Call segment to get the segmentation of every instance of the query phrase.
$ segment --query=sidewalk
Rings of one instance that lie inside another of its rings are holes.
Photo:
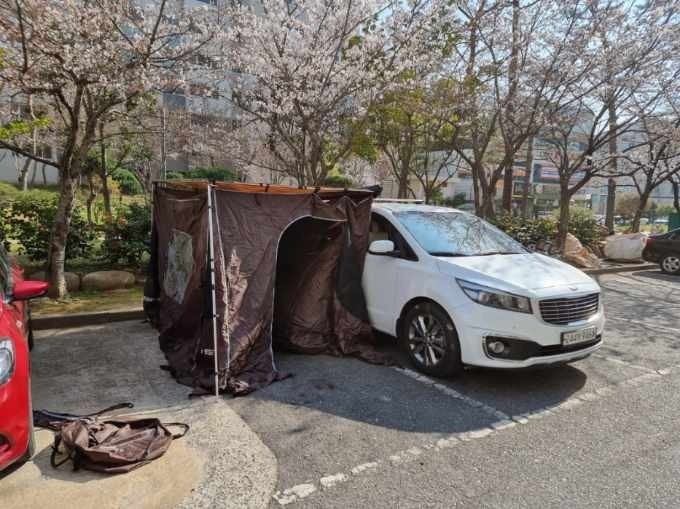
[[[268,507],[277,477],[276,459],[271,452],[222,398],[187,399],[190,388],[177,384],[168,373],[158,368],[165,361],[158,348],[155,333],[148,325],[138,321],[36,332],[35,348],[32,353],[32,387],[34,408],[77,413],[86,413],[117,403],[128,401],[135,403],[134,413],[159,417],[163,420],[186,422],[192,427],[185,437],[174,442],[165,456],[128,474],[110,476],[84,471],[73,472],[69,463],[56,470],[49,465],[52,432],[38,429],[36,435],[37,449],[33,460],[2,479],[2,509],[33,507],[70,508],[76,507],[104,509],[124,507],[145,508],[175,507],[198,508],[257,508]]]

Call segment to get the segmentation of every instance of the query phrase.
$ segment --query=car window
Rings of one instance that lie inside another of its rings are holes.
[[[479,256],[497,254],[518,254],[527,252],[523,246],[495,227],[479,218],[470,214],[460,212],[436,211],[415,211],[396,212],[396,217],[427,252],[435,256]]]
[[[390,240],[395,244],[395,249],[401,252],[402,254],[401,258],[412,260],[417,260],[415,253],[403,237],[387,219],[379,214],[373,213],[371,218],[371,222],[369,236],[369,241],[372,242],[376,240]]]

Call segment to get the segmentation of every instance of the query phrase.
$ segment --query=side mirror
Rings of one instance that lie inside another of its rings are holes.
[[[49,283],[41,281],[19,281],[14,285],[12,299],[14,301],[25,301],[44,296],[47,292]]]
[[[389,240],[376,240],[371,243],[369,247],[369,253],[375,255],[388,256],[392,256],[396,253],[394,243]]]

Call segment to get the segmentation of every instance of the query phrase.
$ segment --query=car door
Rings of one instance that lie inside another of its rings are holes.
[[[675,230],[670,233],[668,239],[668,250],[673,253],[680,254],[680,230]]]
[[[680,230],[674,230],[664,235],[659,237],[653,244],[654,249],[658,254],[660,258],[670,254],[680,254]]]
[[[362,282],[367,304],[368,312],[373,327],[378,330],[390,334],[395,334],[396,322],[400,312],[396,305],[403,300],[398,297],[401,279],[408,276],[409,270],[417,261],[417,257],[403,237],[386,217],[373,211],[371,220],[370,235],[370,242],[378,240],[391,240],[395,246],[395,253],[391,255],[378,255],[367,252]]]

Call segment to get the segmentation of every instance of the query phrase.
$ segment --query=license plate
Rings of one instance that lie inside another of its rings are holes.
[[[567,346],[585,342],[591,341],[596,338],[597,332],[597,327],[589,327],[583,329],[567,332],[562,333],[562,342],[563,346]]]

